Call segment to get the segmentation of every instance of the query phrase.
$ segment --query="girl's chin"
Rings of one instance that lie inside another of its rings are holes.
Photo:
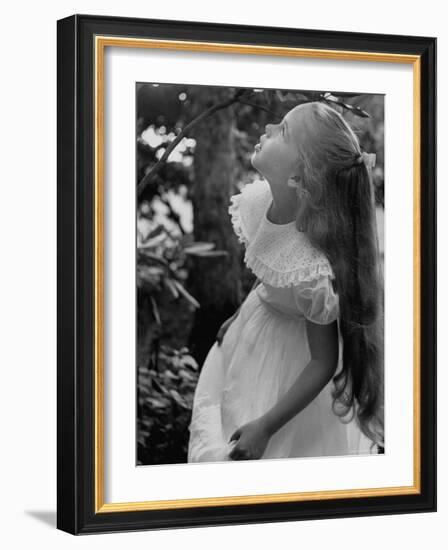
[[[260,152],[255,150],[252,154],[250,158],[251,162],[252,162],[252,166],[255,166],[255,164],[259,164],[260,160]]]
[[[257,157],[254,153],[251,158],[251,162],[252,166],[260,175],[260,176],[264,177],[262,167],[258,161]]]

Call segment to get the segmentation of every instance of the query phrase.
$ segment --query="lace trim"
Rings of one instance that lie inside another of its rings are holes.
[[[232,196],[230,198],[231,203],[228,209],[229,213],[230,213],[232,225],[237,236],[239,241],[246,246],[250,245],[247,236],[247,232],[243,228],[243,223],[241,218],[240,207],[240,203],[242,192]]]
[[[244,260],[246,264],[260,280],[274,287],[285,287],[292,286],[304,281],[310,281],[326,275],[331,279],[336,279],[333,270],[326,256],[311,245],[305,234],[297,230],[294,224],[289,224],[284,226],[266,223],[266,211],[270,205],[272,196],[269,184],[265,181],[245,185],[241,192],[230,197],[230,204],[228,209],[233,227],[239,241],[245,245],[245,251]]]
[[[287,287],[297,285],[305,281],[311,281],[319,278],[323,276],[327,276],[331,279],[335,279],[333,271],[330,265],[326,263],[317,263],[309,267],[297,268],[288,272],[277,271],[272,267],[264,263],[254,255],[250,255],[247,250],[244,258],[246,264],[260,280],[274,287]]]

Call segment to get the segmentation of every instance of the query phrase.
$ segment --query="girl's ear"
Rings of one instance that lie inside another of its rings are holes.
[[[294,164],[293,169],[291,176],[291,178],[295,181],[300,185],[303,185],[303,183],[305,179],[305,164],[301,158],[299,158],[301,157],[297,158]]]
[[[300,163],[298,159],[296,159],[294,163],[293,168],[287,183],[288,186],[295,188],[301,187],[302,183],[301,182],[302,179],[301,174],[302,172]]]
[[[297,175],[293,175],[288,179],[287,184],[288,186],[296,189],[301,187],[301,184],[300,179]]]

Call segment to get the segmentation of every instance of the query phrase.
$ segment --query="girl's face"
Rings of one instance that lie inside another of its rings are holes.
[[[252,166],[268,179],[285,182],[294,174],[297,167],[298,157],[298,151],[301,133],[300,128],[304,110],[298,106],[288,112],[279,124],[266,124],[266,133],[261,136],[260,141],[255,147],[255,151],[251,159]]]

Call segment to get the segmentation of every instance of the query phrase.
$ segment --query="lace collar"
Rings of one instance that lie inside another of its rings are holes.
[[[231,196],[228,211],[230,215],[233,228],[238,238],[245,246],[245,263],[261,281],[275,287],[286,287],[295,285],[303,281],[309,281],[324,275],[335,278],[331,265],[325,254],[315,248],[310,242],[305,233],[298,230],[295,221],[285,224],[276,224],[267,219],[267,214],[272,202],[272,195],[268,182],[264,180],[259,180],[243,187],[240,193]]]

